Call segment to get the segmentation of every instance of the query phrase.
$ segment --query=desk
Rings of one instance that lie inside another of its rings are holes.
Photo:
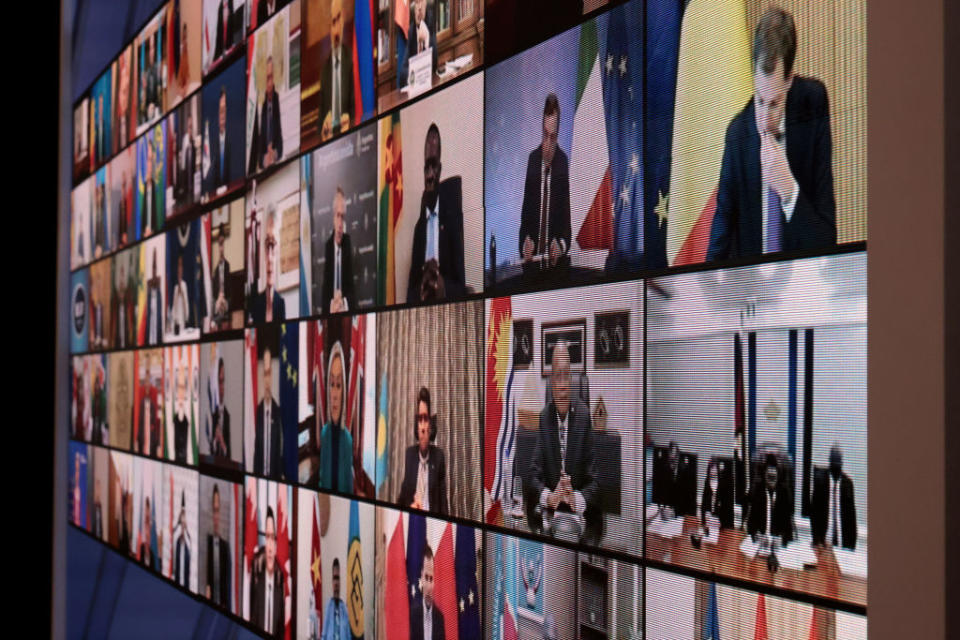
[[[441,78],[435,72],[431,76],[432,81],[430,89],[426,89],[413,96],[408,96],[407,92],[396,88],[393,88],[386,93],[381,93],[378,98],[378,113],[383,113],[413,98],[423,94],[437,87],[452,81],[476,68],[478,64],[476,56],[473,63],[462,68],[448,75]]]
[[[683,535],[670,539],[648,532],[646,537],[645,552],[647,558],[699,571],[836,600],[866,606],[867,582],[864,578],[842,575],[830,548],[813,548],[818,563],[815,568],[796,570],[781,567],[777,572],[770,572],[764,557],[749,558],[740,552],[740,546],[747,535],[744,531],[733,529],[721,529],[716,546],[704,542],[701,549],[694,548],[689,536],[698,528],[699,522],[696,516],[685,516],[683,524]],[[796,541],[790,544],[804,544]]]

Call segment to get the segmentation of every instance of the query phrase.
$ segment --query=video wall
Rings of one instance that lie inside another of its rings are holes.
[[[866,638],[868,552],[865,1],[563,0],[170,0],[148,21],[75,105],[70,230],[71,285],[69,523],[265,638]]]

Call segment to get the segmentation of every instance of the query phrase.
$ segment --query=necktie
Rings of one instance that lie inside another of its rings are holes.
[[[543,195],[542,193],[540,227],[538,236],[537,253],[542,254],[545,252],[547,244],[548,208],[550,173],[550,167],[547,167],[544,172]]]
[[[265,443],[264,452],[264,475],[270,476],[270,444],[272,432],[270,418],[270,405],[265,402],[264,421],[264,439]]]
[[[417,494],[420,498],[422,508],[426,509],[428,508],[427,487],[427,478],[428,472],[427,459],[420,455],[417,484]]]
[[[565,425],[560,421],[558,428],[560,438],[561,456],[561,473],[565,473],[565,460],[566,456],[567,434],[567,430]]]
[[[839,516],[838,483],[839,482],[833,481],[832,500],[832,539],[833,537],[832,543],[834,547],[839,546],[838,525]]]
[[[333,82],[333,123],[335,127],[339,124],[340,116],[340,56],[334,53],[334,66],[332,84]]]
[[[335,265],[334,288],[335,291],[342,291],[341,282],[341,249],[338,245],[335,252]]]
[[[270,98],[266,98],[267,107],[265,128],[266,132],[266,139],[268,143],[271,143],[273,139],[272,134],[272,101]]]
[[[219,566],[220,557],[219,556],[219,538],[214,538],[213,577],[213,593],[214,601],[219,603],[220,599]]]
[[[772,535],[772,521],[773,499],[773,492],[768,490],[767,495],[767,513],[766,532],[768,535]]]
[[[427,239],[426,260],[432,259],[437,257],[437,242],[435,224],[437,216],[437,212],[428,210],[427,219]]]
[[[767,202],[766,239],[764,250],[765,253],[781,251],[782,247],[781,241],[783,221],[783,215],[780,198],[776,191],[768,187]]]
[[[272,610],[273,600],[272,596],[273,584],[267,582],[267,594],[265,627],[268,634],[272,634],[273,631],[272,626]]]

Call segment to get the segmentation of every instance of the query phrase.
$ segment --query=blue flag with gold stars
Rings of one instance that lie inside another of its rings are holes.
[[[407,566],[408,594],[410,598],[410,608],[412,612],[414,603],[420,595],[420,581],[423,564],[423,556],[426,543],[426,520],[424,516],[412,513],[408,515],[406,559]]]
[[[286,480],[297,480],[298,444],[297,440],[298,424],[298,368],[299,356],[298,345],[299,331],[297,323],[293,322],[280,325],[280,396],[279,400],[282,417],[282,443],[285,476]]]
[[[481,637],[480,624],[480,607],[476,573],[477,564],[475,530],[469,526],[456,525],[455,555],[455,567],[458,615],[458,631],[460,640],[477,640]]]

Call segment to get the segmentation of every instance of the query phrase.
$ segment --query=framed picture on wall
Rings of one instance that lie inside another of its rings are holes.
[[[594,336],[594,363],[597,368],[614,368],[629,367],[630,361],[630,338],[629,334],[630,318],[629,310],[595,313]]]
[[[552,373],[552,366],[553,350],[558,341],[564,341],[567,346],[570,359],[571,372],[576,371],[586,372],[586,319],[578,319],[562,322],[541,324],[541,377],[549,377]]]
[[[527,369],[533,364],[533,321],[530,319],[524,319],[513,321],[513,365],[515,369]]]

